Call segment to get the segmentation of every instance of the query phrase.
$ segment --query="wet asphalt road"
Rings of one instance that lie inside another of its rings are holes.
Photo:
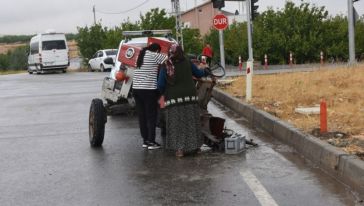
[[[252,148],[238,155],[226,155],[222,153],[205,153],[176,160],[173,154],[166,153],[161,150],[149,151],[142,149],[136,117],[127,115],[109,117],[103,147],[99,149],[90,148],[88,141],[88,110],[92,98],[100,96],[102,79],[107,73],[73,73],[34,75],[23,74],[0,76],[0,205],[176,205],[325,205],[355,205],[355,198],[349,190],[318,169],[306,162],[290,148],[257,131],[253,131],[245,126],[245,121],[220,105],[211,103],[208,110],[216,116],[227,118],[227,127],[254,139],[261,146]]]

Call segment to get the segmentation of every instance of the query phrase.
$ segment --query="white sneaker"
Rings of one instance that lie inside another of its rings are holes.
[[[143,148],[147,148],[149,146],[149,142],[143,142],[142,146]]]
[[[161,145],[155,142],[153,143],[149,143],[148,146],[148,150],[152,150],[161,148]]]

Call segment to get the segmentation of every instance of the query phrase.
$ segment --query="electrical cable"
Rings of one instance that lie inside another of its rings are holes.
[[[145,1],[140,4],[139,4],[136,6],[130,9],[124,11],[118,12],[108,12],[97,10],[96,11],[96,12],[104,14],[116,14],[114,15],[119,14],[123,14],[129,12],[138,8],[142,6],[150,0],[145,0]]]

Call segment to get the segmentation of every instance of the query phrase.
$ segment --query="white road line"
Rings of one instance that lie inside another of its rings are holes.
[[[240,173],[244,180],[247,184],[251,190],[254,194],[257,199],[262,206],[278,206],[278,205],[268,192],[251,171],[244,169],[245,170],[241,170]]]

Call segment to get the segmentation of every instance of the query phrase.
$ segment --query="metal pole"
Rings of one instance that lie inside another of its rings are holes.
[[[183,50],[184,50],[184,44],[183,33],[183,29],[181,29],[181,43],[180,43]]]
[[[247,21],[248,41],[248,48],[249,58],[247,62],[246,75],[246,102],[251,101],[252,97],[252,86],[253,66],[253,55],[252,40],[252,36],[251,13],[250,7],[251,3],[251,0],[247,0],[246,3]]]
[[[171,0],[172,4],[172,9],[174,16],[175,14],[176,26],[176,39],[178,43],[182,46],[182,49],[184,49],[183,31],[182,25],[183,26],[181,19],[180,3],[179,0]]]
[[[195,10],[195,17],[196,25],[198,25],[197,29],[198,28],[199,28],[198,20],[198,16],[197,5],[197,1],[195,0],[195,8],[194,6]]]
[[[253,56],[252,39],[252,30],[251,13],[250,15],[251,11],[250,9],[251,1],[252,0],[247,0],[246,3],[247,3],[246,7],[247,15],[247,22],[248,38],[248,47],[249,59],[247,60],[252,61],[253,61]]]
[[[94,21],[94,25],[96,25],[96,18],[95,9],[95,5],[93,5],[93,9]]]
[[[184,51],[184,46],[183,31],[183,25],[181,19],[182,19],[181,17],[181,13],[179,5],[178,7],[178,17],[179,21],[178,19],[179,23],[180,35],[181,46]],[[179,4],[179,2],[177,3]]]
[[[349,43],[349,65],[351,65],[355,64],[355,38],[354,23],[353,6],[353,0],[348,0],[348,23]]]
[[[220,63],[223,68],[225,68],[225,60],[224,49],[224,45],[223,30],[219,30],[219,35],[220,51]],[[219,13],[221,13],[221,9],[219,9]]]

